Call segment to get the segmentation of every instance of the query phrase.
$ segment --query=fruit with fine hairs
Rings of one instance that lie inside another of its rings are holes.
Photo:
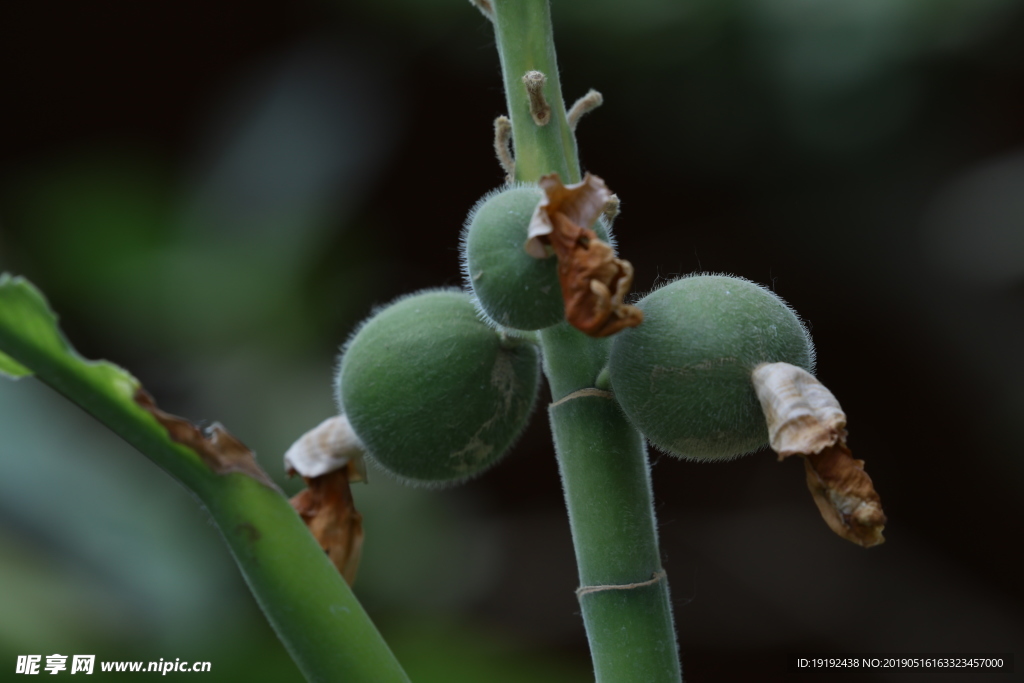
[[[472,289],[479,307],[486,317],[497,325],[512,329],[529,331],[542,329],[556,324],[565,319],[564,306],[558,275],[558,263],[555,257],[540,259],[531,256],[524,250],[531,218],[544,193],[537,185],[518,185],[489,192],[470,211],[462,236],[462,265],[466,286]],[[600,219],[591,227],[602,241],[609,241],[609,230],[604,220]]]
[[[503,334],[481,321],[468,294],[457,289],[429,290],[402,297],[373,315],[352,336],[343,350],[337,376],[337,397],[341,408],[366,450],[368,459],[405,482],[439,486],[468,480],[496,463],[508,450],[526,424],[536,396],[539,378],[538,352],[530,342]]]
[[[793,310],[773,292],[742,278],[720,275],[696,275],[677,279],[645,296],[637,305],[644,313],[644,323],[623,331],[614,337],[609,364],[611,388],[630,421],[659,449],[679,457],[698,460],[730,459],[756,450],[769,442],[765,419],[750,376],[760,363],[785,362],[813,372],[814,352],[810,336]]]

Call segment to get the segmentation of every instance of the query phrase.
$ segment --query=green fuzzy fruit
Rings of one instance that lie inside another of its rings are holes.
[[[530,220],[542,197],[542,189],[533,185],[523,185],[492,192],[481,199],[470,213],[462,237],[462,264],[467,286],[471,288],[483,313],[497,325],[518,330],[539,330],[556,324],[564,320],[564,307],[558,276],[556,258],[536,259],[526,253],[525,248]],[[609,232],[603,221],[599,220],[592,228],[601,240],[609,241]]]
[[[814,354],[811,338],[794,312],[777,295],[747,280],[729,276],[703,275],[681,278],[649,294],[636,305],[645,313],[642,325],[622,331],[614,338],[610,360],[610,379],[613,390],[627,417],[655,446],[671,454],[692,459],[728,459],[756,450],[769,441],[765,418],[751,381],[752,370],[763,362],[786,362],[813,372]]]
[[[399,478],[413,483],[448,484],[466,480],[488,468],[504,455],[525,426],[537,392],[539,376],[538,353],[533,345],[503,335],[480,320],[468,293],[456,290],[430,290],[398,299],[365,322],[347,343],[341,358],[337,385],[340,407],[366,448],[369,458]]]

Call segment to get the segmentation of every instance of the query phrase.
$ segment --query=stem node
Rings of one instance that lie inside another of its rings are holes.
[[[528,71],[522,79],[528,93],[530,105],[530,115],[536,125],[541,126],[547,125],[551,119],[551,108],[546,99],[543,91],[547,78],[541,71]]]
[[[631,590],[645,587],[653,585],[666,578],[667,574],[664,570],[658,570],[652,574],[652,578],[646,581],[626,584],[615,584],[588,586],[581,586],[576,591],[577,598],[581,600],[584,595],[605,591],[616,591]]]

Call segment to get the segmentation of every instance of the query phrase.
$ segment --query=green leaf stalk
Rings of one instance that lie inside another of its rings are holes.
[[[106,362],[87,361],[77,354],[60,333],[56,318],[40,292],[27,281],[4,274],[0,276],[0,369],[10,375],[24,376],[31,373],[103,423],[185,486],[209,511],[261,608],[301,671],[309,681],[359,683],[408,683],[407,677],[360,604],[281,492],[249,475],[238,472],[216,474],[193,449],[172,440],[166,428],[136,400],[139,382],[123,369]]]

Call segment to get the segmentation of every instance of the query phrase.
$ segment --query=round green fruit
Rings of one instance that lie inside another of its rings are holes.
[[[543,195],[542,190],[534,185],[522,185],[491,192],[484,196],[470,212],[462,237],[462,264],[466,284],[473,292],[481,310],[489,320],[500,326],[520,330],[539,330],[556,324],[564,320],[564,306],[559,282],[556,257],[537,259],[526,253],[525,248],[531,218]],[[602,219],[591,227],[603,241],[609,241],[609,232]]]
[[[480,320],[468,294],[458,290],[429,290],[398,299],[365,322],[348,341],[342,355],[337,378],[338,404],[366,449],[368,458],[399,478],[412,483],[443,485],[466,480],[490,467],[504,455],[526,425],[537,391],[539,376],[538,352],[532,344],[501,334]]]
[[[811,339],[798,317],[781,298],[764,288],[741,278],[715,275],[697,275],[676,280],[644,297],[637,305],[644,312],[644,322],[615,336],[609,364],[612,389],[629,420],[660,450],[689,459],[730,459],[767,445],[768,434],[764,415],[750,378],[754,367],[765,362],[786,362],[813,372],[814,352]]]

